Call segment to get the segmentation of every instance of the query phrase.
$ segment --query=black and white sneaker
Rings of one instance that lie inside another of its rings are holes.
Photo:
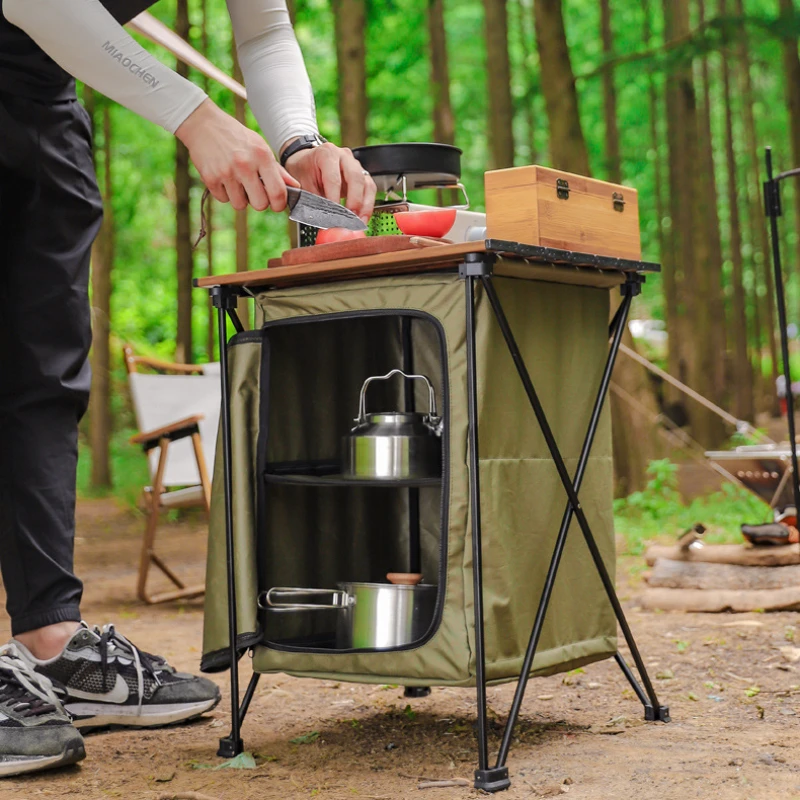
[[[35,672],[12,643],[0,648],[0,776],[4,777],[73,764],[86,757],[82,735],[75,729],[54,692],[54,687],[49,679]]]
[[[174,724],[192,719],[214,708],[221,699],[218,687],[207,679],[178,672],[162,658],[140,650],[110,625],[92,630],[83,622],[59,656],[49,660],[38,660],[15,641],[17,647],[36,670],[63,687],[63,706],[72,717],[74,726],[82,729],[115,726],[138,727],[154,727]]]

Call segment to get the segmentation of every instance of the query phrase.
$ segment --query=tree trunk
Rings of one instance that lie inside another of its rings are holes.
[[[586,176],[591,174],[587,149],[581,126],[575,81],[569,54],[564,25],[561,0],[534,0],[534,22],[540,60],[540,77],[550,129],[550,148],[552,165],[556,168],[567,170]]]
[[[615,183],[622,183],[620,149],[620,141],[617,117],[617,97],[614,79],[614,67],[608,64],[604,68],[602,73],[605,129],[605,170],[608,180]],[[604,58],[611,59],[614,50],[610,0],[600,0],[601,20],[601,35]]]
[[[708,311],[719,291],[712,266],[713,254],[707,226],[702,223],[709,216],[708,201],[703,195],[708,191],[705,159],[698,138],[700,130],[691,65],[674,70],[668,79],[667,92],[668,107],[667,116],[670,157],[670,198],[674,262],[673,305],[668,314],[668,322],[674,326],[669,331],[669,371],[708,399],[715,398],[714,376],[721,354],[714,347],[714,327],[720,323]],[[720,445],[725,433],[721,420],[712,412],[696,403],[686,404],[693,437],[708,448]],[[664,0],[666,42],[689,36],[689,0]]]
[[[653,161],[654,173],[654,186],[656,205],[657,223],[657,236],[659,259],[663,261],[665,251],[663,223],[665,212],[663,198],[663,183],[660,141],[658,129],[659,109],[659,99],[657,89],[652,75],[648,75],[648,94],[650,121],[650,128],[651,148],[654,155]],[[649,0],[642,0],[643,21],[643,44],[648,48],[652,35],[652,25],[650,4]]]
[[[508,18],[506,0],[483,0],[487,54],[488,126],[489,154],[489,169],[507,168],[514,166],[513,111],[513,104],[511,94],[511,80],[508,44]]]
[[[709,61],[705,55],[700,61],[700,80],[703,100],[699,116],[698,140],[701,151],[702,176],[701,181],[703,188],[699,199],[703,214],[703,226],[709,251],[708,272],[708,308],[713,322],[711,326],[712,378],[712,392],[709,398],[719,405],[726,406],[726,373],[727,335],[726,312],[724,300],[722,271],[723,259],[718,206],[718,190],[715,170],[711,116],[711,101]],[[702,26],[706,19],[705,0],[698,0],[699,21]],[[725,436],[720,426],[719,435]]]
[[[737,418],[753,422],[755,418],[752,366],[749,359],[747,343],[747,323],[741,236],[734,139],[730,69],[729,63],[730,53],[727,47],[722,52],[722,71],[725,111],[727,182],[727,193],[729,212],[730,253],[733,267],[732,272],[733,295],[732,303],[733,361],[733,413]],[[722,18],[728,16],[727,0],[719,0],[719,13]]]
[[[665,298],[665,314],[668,333],[667,371],[686,384],[689,378],[685,324],[687,314],[685,294],[694,257],[691,237],[686,232],[692,230],[693,222],[690,203],[685,201],[691,190],[687,186],[693,171],[689,161],[690,151],[687,146],[688,114],[689,101],[694,99],[690,73],[684,69],[668,72],[665,88],[668,153],[669,210],[671,221],[670,232],[663,255],[663,275]],[[664,0],[665,43],[681,35],[682,29],[688,29],[688,18],[682,27],[674,17],[674,8],[671,0]],[[683,396],[671,387],[664,387],[667,404],[684,403]],[[694,137],[688,137],[691,143]]]
[[[657,440],[657,422],[660,410],[646,369],[625,355],[620,354],[615,365],[609,399],[612,423],[615,496],[622,497],[645,488],[647,481],[646,471],[650,461],[660,456],[661,449]],[[632,349],[636,349],[630,331],[626,330],[623,336],[623,343]]]
[[[366,88],[366,53],[365,42],[366,8],[365,0],[333,0],[337,61],[338,89],[338,107],[341,130],[341,145],[349,147],[357,147],[367,143],[367,118],[368,108]]]
[[[452,145],[455,141],[455,127],[450,92],[449,66],[444,18],[443,0],[428,0],[428,21],[431,67],[431,76],[433,107],[434,141]]]
[[[789,116],[792,163],[790,167],[800,167],[800,57],[798,57],[798,40],[795,36],[782,41],[785,88],[785,93]],[[795,183],[793,187],[794,193],[795,225],[796,232],[800,233],[800,191]],[[782,16],[791,18],[796,12],[793,0],[779,0],[780,12]],[[795,269],[800,273],[800,236],[798,236],[795,253]],[[787,22],[783,29],[790,28]]]
[[[536,130],[537,126],[535,104],[536,94],[534,73],[533,36],[529,27],[532,20],[529,10],[524,0],[516,0],[517,17],[516,22],[522,59],[522,82],[524,89],[522,104],[526,131],[527,157],[527,164],[534,164],[537,160]]]
[[[102,155],[102,178],[101,182],[104,211],[103,223],[92,249],[92,379],[89,430],[91,458],[91,486],[95,489],[106,489],[112,486],[110,443],[113,427],[110,402],[111,355],[110,350],[110,307],[112,288],[111,280],[114,256],[114,221],[112,199],[112,130],[109,105],[103,100],[101,113],[103,134]],[[91,122],[93,140],[96,129],[97,108],[95,91],[84,86],[84,100]],[[97,169],[97,147],[94,151],[95,168]]]
[[[248,222],[249,206],[243,210],[234,211],[235,245],[235,260],[237,272],[245,272],[249,270],[249,226]],[[246,297],[240,297],[237,303],[237,311],[244,327],[249,330],[250,303]],[[244,99],[236,95],[234,99],[234,115],[237,120],[244,125],[246,124],[246,108]],[[236,81],[243,84],[243,76],[237,55],[235,41],[232,41],[233,76]]]
[[[214,274],[213,217],[213,197],[209,195],[206,202],[205,212],[206,216],[206,238],[207,274],[210,278]],[[216,323],[216,311],[213,306],[211,297],[209,295],[208,302],[206,349],[206,361],[211,362],[215,361]],[[208,0],[201,0],[201,12],[202,16],[201,31],[201,43],[203,55],[210,59],[208,28],[209,17],[208,12]],[[210,81],[208,76],[203,77],[204,90],[208,93],[210,89]]]
[[[740,91],[744,111],[745,133],[749,163],[749,175],[750,215],[757,235],[752,244],[754,252],[754,272],[760,272],[760,278],[766,291],[759,304],[759,316],[761,327],[768,345],[772,371],[771,379],[762,388],[768,401],[768,406],[773,416],[779,416],[780,412],[776,389],[776,382],[779,372],[776,335],[774,288],[771,268],[769,235],[762,203],[760,157],[754,113],[754,96],[750,71],[749,44],[745,28],[737,38]],[[742,19],[745,15],[743,0],[735,0],[735,11]]]
[[[551,148],[557,168],[585,175],[589,175],[589,158],[578,115],[577,95],[564,30],[561,4],[552,0],[535,0],[535,17],[537,37],[539,43],[541,76],[546,98],[547,113],[551,135]],[[644,487],[646,466],[656,454],[652,419],[657,415],[657,405],[645,369],[628,358],[620,356],[615,367],[613,378],[616,390],[610,398],[612,417],[615,474],[618,493],[626,494]],[[645,414],[633,412],[624,397],[632,398],[639,408],[645,409]],[[557,82],[564,95],[556,96],[548,86],[551,81]],[[628,330],[622,340],[632,347],[633,341]],[[566,132],[570,132],[570,142],[565,145]]]
[[[193,359],[192,324],[193,274],[193,255],[191,239],[190,162],[188,149],[176,138],[175,180],[176,192],[176,250],[177,272],[177,327],[175,360],[180,363],[191,363]],[[188,12],[188,0],[177,0],[176,33],[188,42],[190,26]],[[182,61],[178,60],[176,71],[184,77],[188,77],[189,69]]]

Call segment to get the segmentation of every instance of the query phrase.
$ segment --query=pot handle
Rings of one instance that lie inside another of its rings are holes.
[[[294,611],[332,609],[341,609],[346,608],[354,604],[354,598],[345,591],[336,590],[290,587],[274,587],[269,590],[260,594],[258,600],[259,607],[264,610],[283,611]],[[281,602],[277,599],[281,595],[287,598],[298,597],[307,597],[311,595],[323,595],[331,597],[332,603],[303,603]]]
[[[366,393],[370,383],[377,380],[387,380],[396,375],[401,375],[405,378],[410,380],[414,379],[423,380],[426,384],[428,388],[429,400],[429,417],[434,421],[438,419],[434,389],[430,381],[426,376],[417,374],[408,374],[399,369],[395,369],[382,376],[374,376],[367,379],[363,384],[360,395],[359,410],[359,414],[356,423],[361,424],[366,423]]]

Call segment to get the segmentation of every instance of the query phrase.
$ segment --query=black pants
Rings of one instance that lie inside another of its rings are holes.
[[[102,212],[91,156],[91,136],[87,114],[77,101],[44,104],[0,94],[0,563],[14,635],[61,621],[79,621],[82,584],[73,573],[74,526],[78,423],[87,408],[90,385],[88,354],[91,341],[89,295],[90,248],[99,228]]]

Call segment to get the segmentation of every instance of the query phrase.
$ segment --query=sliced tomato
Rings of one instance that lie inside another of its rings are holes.
[[[318,231],[316,239],[316,244],[322,244],[334,242],[339,242],[356,239],[366,238],[366,231],[358,231],[342,228],[331,228],[329,229],[322,229]]]

